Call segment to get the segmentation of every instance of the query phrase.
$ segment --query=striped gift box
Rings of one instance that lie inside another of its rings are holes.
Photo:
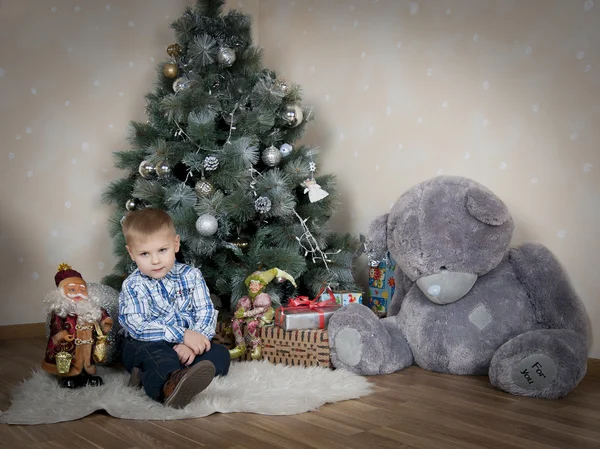
[[[263,359],[275,364],[331,367],[329,341],[327,330],[316,329],[287,331],[275,326],[262,327],[260,334],[261,338]],[[233,335],[226,330],[230,324],[226,322],[218,322],[215,336],[212,342],[222,344],[231,349],[235,346]],[[247,349],[247,353],[241,358],[236,360],[250,360],[251,347]]]

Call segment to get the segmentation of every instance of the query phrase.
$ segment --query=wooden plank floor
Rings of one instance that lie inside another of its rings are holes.
[[[0,447],[5,448],[189,448],[198,447],[240,449],[245,448],[414,448],[600,448],[600,361],[592,360],[585,380],[565,399],[551,401],[517,397],[495,390],[484,377],[471,377],[444,375],[426,371],[413,367],[392,375],[371,377],[376,386],[374,394],[361,399],[326,405],[314,412],[289,416],[266,416],[243,413],[233,414],[217,414],[201,419],[168,421],[137,421],[116,419],[101,411],[77,421],[50,425],[24,426],[0,425]],[[6,410],[10,404],[10,390],[40,364],[45,343],[41,338],[0,341],[0,410]]]

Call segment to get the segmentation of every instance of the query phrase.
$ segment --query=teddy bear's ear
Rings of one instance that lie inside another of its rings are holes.
[[[370,260],[381,260],[384,258],[387,251],[387,223],[389,214],[384,214],[374,219],[369,225],[366,237],[366,248],[367,254]]]
[[[498,226],[506,222],[510,217],[508,210],[504,203],[494,194],[489,190],[478,187],[470,187],[467,192],[467,209],[472,216],[478,220],[489,225]]]

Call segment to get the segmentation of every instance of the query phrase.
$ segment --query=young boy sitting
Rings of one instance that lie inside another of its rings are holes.
[[[142,384],[147,396],[170,407],[182,408],[189,404],[193,397],[208,387],[215,375],[227,375],[230,359],[228,348],[210,341],[215,335],[216,313],[200,270],[176,261],[175,256],[180,247],[180,237],[176,233],[171,217],[161,209],[146,209],[129,212],[123,221],[122,226],[126,241],[126,248],[132,260],[137,264],[137,268],[123,283],[119,301],[119,321],[126,333],[123,345],[123,364],[131,374],[130,386]]]

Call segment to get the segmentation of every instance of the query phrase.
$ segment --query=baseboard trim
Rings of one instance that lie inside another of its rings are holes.
[[[0,340],[9,340],[23,338],[42,337],[46,337],[46,322],[42,323],[30,323],[26,324],[10,325],[0,326]]]

